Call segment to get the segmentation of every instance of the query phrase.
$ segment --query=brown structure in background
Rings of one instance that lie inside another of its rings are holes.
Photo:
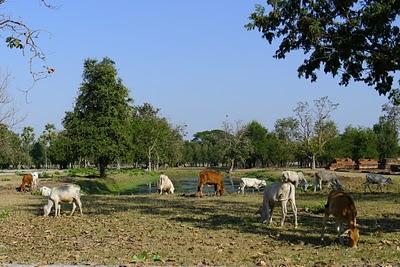
[[[379,165],[377,160],[371,159],[359,159],[356,164],[355,169],[360,170],[374,169],[378,169]]]
[[[354,169],[355,167],[355,162],[350,158],[335,158],[330,164],[328,167],[328,169],[334,171],[340,169]]]

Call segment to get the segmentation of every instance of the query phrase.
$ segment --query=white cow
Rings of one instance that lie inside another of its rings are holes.
[[[281,180],[283,183],[290,182],[294,184],[297,188],[299,186],[305,190],[303,191],[307,191],[308,185],[308,183],[303,173],[304,172],[285,171],[283,171],[282,174]]]
[[[250,188],[254,188],[260,191],[259,189],[266,186],[266,181],[255,178],[241,178],[241,181],[238,189],[238,193],[242,192],[243,195],[246,187]]]
[[[48,201],[48,203],[44,207],[44,216],[48,216],[54,204],[55,207],[55,217],[60,215],[60,203],[63,202],[68,203],[72,203],[73,207],[70,215],[74,215],[73,214],[76,208],[76,203],[80,209],[80,213],[82,216],[82,205],[80,199],[80,186],[73,184],[64,185],[52,188]]]
[[[32,177],[32,188],[35,189],[37,188],[38,184],[38,179],[39,177],[38,172],[33,172],[31,173]]]
[[[266,187],[264,190],[263,200],[263,204],[261,212],[261,218],[263,223],[272,224],[272,215],[274,207],[277,202],[281,203],[282,210],[281,227],[283,226],[287,212],[287,202],[290,202],[294,215],[295,229],[298,225],[297,220],[297,208],[295,202],[295,186],[289,182],[285,183],[279,182],[274,182]]]
[[[49,197],[51,193],[52,189],[48,187],[44,186],[43,186],[40,188],[40,192],[42,196]]]
[[[174,194],[174,186],[172,182],[167,175],[161,174],[157,185],[158,185],[158,190],[161,196],[164,192],[167,194]]]

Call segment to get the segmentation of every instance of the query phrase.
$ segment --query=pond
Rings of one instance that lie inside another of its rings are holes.
[[[198,177],[183,177],[175,178],[169,177],[174,185],[175,189],[175,194],[184,194],[182,193],[188,194],[193,193],[197,191]],[[136,194],[140,194],[157,193],[157,183],[152,183],[150,187],[149,184],[143,184],[134,189],[130,190],[131,193]],[[224,177],[225,192],[230,193],[237,192],[238,187],[240,182],[240,178],[234,178],[230,179],[228,176]],[[214,193],[214,186],[204,186],[203,189],[204,193],[209,194]]]

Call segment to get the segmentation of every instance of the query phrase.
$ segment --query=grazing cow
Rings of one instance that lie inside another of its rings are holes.
[[[20,187],[17,188],[17,191],[24,192],[26,188],[29,188],[32,192],[33,183],[33,179],[32,174],[24,174],[22,180]]]
[[[370,184],[377,184],[377,188],[380,188],[381,192],[383,191],[383,185],[386,185],[393,184],[393,182],[391,178],[382,176],[382,175],[379,174],[370,173],[366,174],[366,180],[364,183],[364,190],[365,192],[367,187],[368,187],[370,191],[371,193],[372,191],[370,187]]]
[[[353,200],[350,195],[342,191],[332,190],[329,194],[327,203],[325,206],[325,215],[323,219],[323,227],[321,237],[322,240],[324,240],[324,235],[326,223],[331,213],[335,218],[336,225],[338,234],[340,236],[343,229],[343,222],[349,225],[349,229],[343,233],[349,234],[350,240],[350,246],[356,248],[359,237],[359,231],[357,227],[356,220],[357,213],[355,205]]]
[[[301,172],[287,171],[283,171],[282,174],[281,180],[283,183],[290,182],[294,184],[297,188],[299,186],[305,190],[303,191],[307,191],[308,185],[308,183],[303,173]]]
[[[287,212],[287,202],[290,202],[294,215],[294,219],[295,227],[296,229],[298,225],[297,220],[297,209],[295,201],[295,186],[289,182],[285,183],[279,182],[274,182],[268,186],[264,189],[263,202],[261,213],[261,219],[263,223],[272,224],[272,215],[274,207],[277,202],[281,202],[282,212],[282,216],[280,225],[283,226]]]
[[[32,185],[33,189],[36,189],[38,185],[38,179],[39,177],[38,172],[33,172],[31,173],[32,177],[33,181],[32,179]]]
[[[335,172],[325,171],[327,170],[322,170],[314,174],[314,182],[313,180],[314,188],[314,192],[316,192],[318,187],[320,191],[321,189],[322,191],[322,183],[327,183],[329,188],[330,187],[331,187],[335,190],[339,190],[337,191],[343,190],[343,186]]]
[[[241,180],[240,185],[238,189],[238,193],[242,192],[243,195],[246,187],[251,188],[253,188],[253,192],[255,187],[256,190],[257,188],[258,192],[260,188],[266,186],[266,181],[264,180],[260,180],[256,178],[241,178]]]
[[[167,194],[174,194],[174,186],[172,182],[167,175],[161,174],[159,180],[157,184],[160,195],[164,193],[164,192]]]
[[[51,191],[52,189],[48,187],[44,186],[43,185],[40,189],[40,192],[42,196],[49,197],[51,193]]]
[[[199,181],[197,191],[198,196],[203,196],[203,186],[206,185],[214,185],[215,192],[217,196],[222,196],[224,192],[224,183],[222,174],[218,172],[211,170],[204,170],[199,173]]]
[[[60,203],[63,202],[68,203],[72,203],[73,206],[71,211],[70,216],[72,216],[76,208],[76,203],[80,209],[80,213],[82,216],[82,205],[80,199],[80,189],[79,185],[69,184],[64,185],[52,188],[48,201],[48,203],[44,207],[44,216],[48,216],[54,204],[55,207],[55,217],[60,214],[60,208],[61,210]]]

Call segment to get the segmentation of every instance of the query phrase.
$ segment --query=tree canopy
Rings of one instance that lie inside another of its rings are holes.
[[[129,105],[131,100],[128,95],[128,90],[123,84],[121,79],[117,77],[117,71],[115,67],[115,63],[109,58],[105,58],[100,61],[93,59],[87,59],[84,63],[83,79],[75,105],[74,110],[66,113],[64,120],[64,126],[73,143],[72,145],[80,156],[94,158],[99,167],[101,176],[105,176],[105,169],[107,165],[120,157],[124,157],[130,147],[129,136],[129,130],[132,107]]]
[[[397,72],[400,68],[400,29],[397,23],[400,10],[400,0],[394,0],[383,1],[379,0],[321,1],[307,0],[267,0],[268,9],[261,5],[257,5],[254,12],[250,15],[250,22],[245,26],[250,30],[257,29],[262,33],[262,37],[271,44],[274,39],[281,42],[275,53],[275,58],[282,59],[289,53],[296,50],[302,50],[307,57],[298,69],[298,75],[316,81],[318,72],[322,67],[324,72],[333,76],[340,76],[340,85],[347,86],[352,80],[363,82],[370,86],[374,86],[379,93],[388,96],[395,104],[400,104],[400,96]]]

